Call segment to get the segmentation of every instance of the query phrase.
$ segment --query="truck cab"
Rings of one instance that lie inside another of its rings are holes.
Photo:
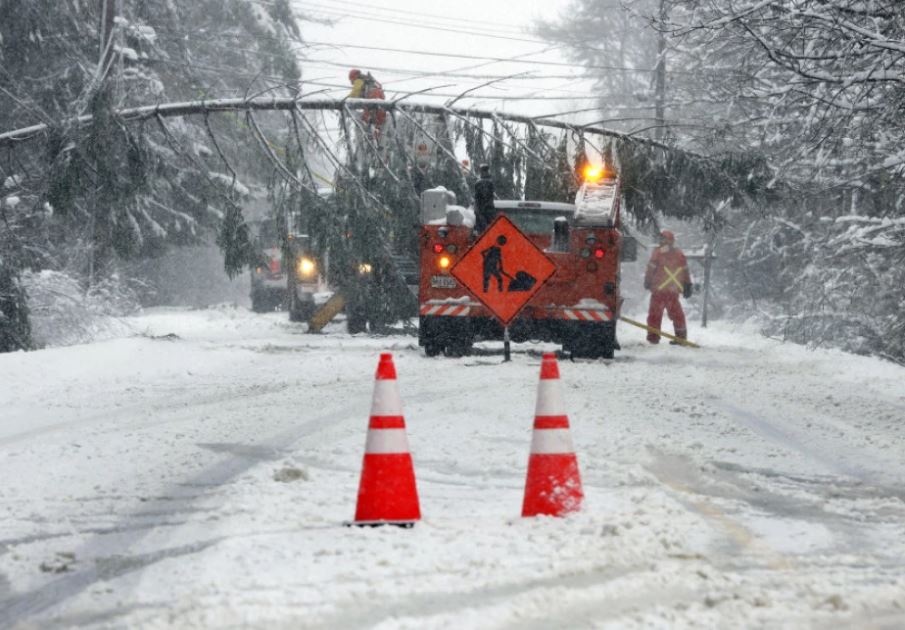
[[[251,288],[250,295],[253,312],[267,312],[279,309],[285,306],[287,294],[287,275],[282,262],[282,250],[278,233],[273,221],[266,219],[250,223],[257,260],[251,271]]]
[[[315,295],[318,291],[321,284],[320,269],[316,258],[312,252],[309,235],[300,233],[290,232],[288,236],[288,245],[290,268],[287,275],[288,289],[288,308],[290,321],[297,322],[308,321],[316,310]]]

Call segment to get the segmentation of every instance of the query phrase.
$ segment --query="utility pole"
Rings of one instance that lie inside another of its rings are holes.
[[[667,16],[667,0],[660,0],[659,13],[659,23],[660,27],[658,41],[657,56],[657,60],[655,68],[655,115],[656,121],[655,138],[662,141],[665,131],[665,103],[666,81],[666,36],[663,30],[664,29]]]
[[[99,0],[99,50],[98,65],[96,71],[94,98],[98,98],[105,91],[109,89],[108,78],[113,62],[113,39],[116,11],[116,0]],[[88,268],[88,285],[93,286],[95,282],[98,264],[98,242],[101,236],[98,232],[99,194],[100,181],[94,181],[91,194],[91,207],[88,234],[89,243]]]
[[[113,53],[113,36],[116,12],[116,0],[99,0],[100,4],[100,18],[99,31],[100,37],[98,75],[98,80],[103,82],[106,78],[112,65]]]
[[[702,327],[706,329],[708,322],[708,318],[711,274],[712,262],[715,257],[713,253],[715,237],[705,246],[703,263],[704,265],[704,290],[702,312]]]

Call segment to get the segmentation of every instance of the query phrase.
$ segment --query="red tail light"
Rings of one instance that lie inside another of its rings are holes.
[[[595,249],[594,253],[594,257],[598,259],[600,259],[604,258],[605,252],[606,251],[602,248],[599,247]]]
[[[435,244],[434,244],[432,249],[435,254],[441,254],[444,248],[443,244],[437,243]]]
[[[281,270],[281,264],[279,260],[275,259],[271,259],[269,264],[270,272],[273,274],[279,274]]]

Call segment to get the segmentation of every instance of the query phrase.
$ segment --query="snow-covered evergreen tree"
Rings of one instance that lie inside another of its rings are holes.
[[[243,181],[266,187],[272,171],[259,159],[248,159],[259,138],[239,116],[228,120],[151,121],[135,126],[113,114],[119,108],[150,103],[266,93],[296,95],[300,73],[293,47],[299,42],[298,26],[288,1],[206,0],[182,4],[159,0],[86,1],[8,0],[0,5],[0,129],[10,130],[44,122],[51,127],[44,141],[8,147],[0,164],[0,203],[7,217],[0,253],[13,278],[25,268],[64,270],[89,288],[129,257],[159,255],[169,244],[187,244],[219,234],[230,272],[248,260],[247,239],[243,239],[240,199],[247,189]],[[264,134],[286,133],[285,123],[260,121]],[[94,116],[87,127],[76,122],[81,115]]]
[[[633,143],[619,143],[617,154],[625,177],[628,208],[641,217],[650,212],[701,220],[709,226],[725,226],[721,241],[725,286],[746,313],[762,309],[770,319],[769,331],[800,341],[832,344],[902,360],[905,291],[898,272],[905,257],[905,236],[899,223],[905,212],[905,118],[905,10],[897,0],[798,0],[791,2],[680,0],[627,0],[617,5],[603,0],[575,0],[560,23],[540,29],[543,35],[571,46],[573,56],[598,77],[602,115],[615,124],[619,107],[631,112],[624,128],[644,133],[645,112],[662,102],[662,120],[671,144],[711,155],[710,161],[690,160],[675,152],[663,152]]]

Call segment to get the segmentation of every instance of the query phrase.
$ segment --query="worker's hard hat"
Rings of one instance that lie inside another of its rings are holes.
[[[663,230],[660,234],[660,239],[665,242],[674,243],[675,241],[675,236],[673,232],[669,230]]]
[[[351,69],[348,76],[350,81],[354,81],[361,77],[362,73],[360,69]]]
[[[479,165],[479,171],[482,173],[488,172],[489,174],[489,165],[485,163],[483,163]]]

